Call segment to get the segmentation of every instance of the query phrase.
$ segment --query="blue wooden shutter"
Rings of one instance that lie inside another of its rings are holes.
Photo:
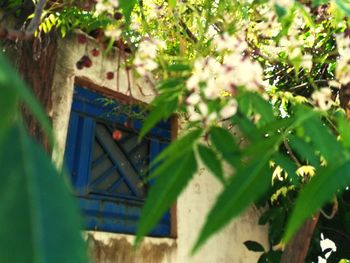
[[[70,172],[75,192],[86,221],[86,229],[125,233],[135,233],[141,209],[147,193],[148,185],[143,182],[142,175],[147,169],[151,161],[166,147],[170,139],[170,122],[162,122],[140,143],[138,143],[138,133],[142,125],[141,121],[133,119],[133,129],[128,129],[122,124],[131,117],[123,113],[115,114],[113,109],[121,105],[104,105],[105,98],[97,93],[82,88],[76,87],[73,101],[66,146],[65,158],[67,166]],[[170,236],[170,213],[166,213],[150,235],[157,236]],[[122,133],[122,139],[118,141],[113,140],[112,133],[117,127]]]

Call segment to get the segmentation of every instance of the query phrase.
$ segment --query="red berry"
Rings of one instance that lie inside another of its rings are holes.
[[[91,50],[91,55],[95,57],[99,56],[100,55],[100,51],[96,48],[95,48]]]
[[[78,69],[80,70],[84,68],[84,62],[80,60],[76,63],[77,70]]]
[[[120,130],[116,129],[115,131],[114,129],[112,136],[114,140],[119,141],[122,137],[122,132]]]
[[[112,80],[114,77],[114,73],[112,72],[107,72],[107,74],[106,75],[108,80]]]
[[[84,66],[88,68],[92,66],[92,62],[90,58],[86,55],[84,55],[81,59],[81,60],[84,64]]]
[[[77,38],[78,42],[78,43],[83,44],[85,44],[87,42],[87,38],[86,35],[82,34],[78,34]]]

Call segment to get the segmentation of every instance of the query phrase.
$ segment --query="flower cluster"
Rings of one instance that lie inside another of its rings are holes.
[[[109,13],[113,14],[114,13],[114,9],[118,8],[119,4],[119,1],[117,0],[97,0],[97,2],[95,8],[96,14],[99,15],[106,12]]]
[[[226,33],[213,39],[213,44],[217,51],[226,54],[221,64],[213,57],[199,58],[195,61],[191,77],[186,81],[186,86],[190,94],[186,100],[190,121],[203,121],[206,123],[219,119],[227,119],[234,115],[237,111],[238,104],[234,96],[237,92],[237,87],[241,86],[251,91],[259,91],[262,84],[263,70],[259,63],[250,59],[248,50],[248,46],[246,42],[238,37],[232,36]],[[223,96],[223,94],[229,94],[229,96]],[[211,103],[216,100],[218,103]]]
[[[165,46],[164,42],[158,40],[147,38],[146,38],[139,43],[138,51],[135,53],[134,64],[135,68],[139,75],[144,76],[148,75],[150,72],[158,68],[158,64],[155,60],[157,55],[157,51],[164,48]]]
[[[330,88],[322,88],[319,90],[314,92],[311,97],[316,106],[320,109],[326,111],[331,108],[331,107],[333,104],[332,96],[332,92]]]

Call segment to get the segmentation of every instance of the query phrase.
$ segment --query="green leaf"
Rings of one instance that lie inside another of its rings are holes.
[[[41,148],[28,137],[22,126],[17,125],[10,129],[0,147],[0,162],[2,183],[0,185],[0,224],[7,227],[0,227],[0,243],[1,247],[0,262],[26,263],[48,262],[56,263],[60,262],[83,263],[87,262],[85,246],[80,232],[81,226],[77,208],[74,202],[73,197],[69,192],[63,178],[59,176],[49,158]]]
[[[155,183],[151,188],[140,217],[140,221],[138,225],[137,234],[135,241],[135,245],[139,244],[143,236],[150,232],[160,219],[162,216],[170,207],[185,187],[197,169],[197,165],[193,150],[187,150],[186,152],[176,158],[167,158],[156,170],[157,178]]]
[[[255,93],[249,92],[247,92],[242,94],[242,95],[238,97],[238,101],[240,110],[247,116],[248,116],[254,112],[254,113],[259,114],[261,118],[260,118],[259,122],[261,125],[265,125],[265,124],[273,121],[274,119],[274,115],[272,106],[269,102],[265,100],[259,95]]]
[[[119,5],[122,10],[123,15],[125,18],[126,24],[129,25],[130,23],[132,10],[133,10],[138,1],[136,0],[120,0],[119,3]]]
[[[0,112],[4,118],[4,123],[0,123],[0,141],[2,128],[5,128],[12,119],[12,116],[9,114],[14,114],[16,105],[15,103],[17,97],[26,104],[38,121],[48,136],[50,141],[51,145],[54,145],[54,140],[52,132],[50,123],[45,113],[37,100],[34,96],[29,90],[26,86],[24,82],[19,78],[14,69],[12,69],[8,61],[4,55],[0,54],[0,63],[1,67],[0,72],[0,90],[1,94],[0,105]],[[8,100],[7,102],[6,97]]]
[[[244,244],[248,250],[256,252],[264,252],[265,250],[263,246],[259,243],[255,241],[247,240],[249,241],[245,241]]]
[[[153,108],[150,113],[147,117],[142,126],[139,137],[141,138],[145,136],[159,121],[164,120],[168,118],[172,115],[176,108],[178,103],[177,98],[174,99],[170,101],[167,101],[167,103],[160,103]]]
[[[169,65],[167,68],[168,71],[180,72],[185,71],[190,71],[192,68],[187,64],[171,64],[173,65]]]
[[[198,152],[203,162],[213,174],[213,175],[217,177],[218,180],[224,184],[225,184],[225,179],[223,175],[223,172],[221,163],[216,154],[213,150],[202,144],[198,144]]]
[[[327,126],[322,123],[319,116],[311,116],[308,120],[303,122],[304,131],[307,138],[312,140],[311,141],[320,152],[324,156],[327,161],[336,161],[340,159],[338,158],[344,157],[344,153],[342,148],[339,142],[337,141],[335,136],[331,134]]]
[[[291,179],[293,184],[295,185],[299,185],[300,183],[296,174],[297,167],[295,163],[290,160],[286,155],[279,153],[274,156],[275,163],[279,165],[288,173],[288,178],[290,178]]]
[[[151,165],[153,166],[157,164],[162,161],[173,158],[177,158],[179,156],[181,157],[184,153],[193,148],[194,143],[199,139],[202,133],[202,130],[198,129],[191,131],[186,134],[170,144],[169,146],[158,155]]]
[[[232,181],[228,184],[220,195],[207,217],[205,225],[203,227],[195,245],[192,250],[194,254],[204,243],[209,237],[229,223],[231,219],[237,216],[253,202],[259,198],[269,187],[271,180],[271,174],[268,165],[268,161],[271,155],[267,153],[257,160],[251,161],[251,163],[240,170],[233,176]]]
[[[174,88],[178,86],[182,83],[184,82],[184,78],[170,78],[172,79],[167,79],[160,82],[156,85],[156,89],[159,90],[165,90]]]
[[[226,130],[220,127],[212,127],[209,132],[210,138],[210,140],[215,148],[219,151],[224,159],[230,163],[234,163],[237,161],[237,157],[238,149],[237,144],[232,134]]]
[[[315,155],[315,149],[310,143],[306,142],[300,138],[295,136],[290,136],[289,141],[289,143],[291,147],[303,160],[312,165],[317,168],[320,164],[320,160],[319,157]]]
[[[284,237],[284,241],[287,242],[293,235],[307,218],[311,217],[312,215],[336,194],[338,190],[343,190],[346,186],[350,184],[350,161],[346,161],[339,165],[329,164],[329,166],[319,171],[317,175],[311,180],[299,194],[296,204],[290,217]]]

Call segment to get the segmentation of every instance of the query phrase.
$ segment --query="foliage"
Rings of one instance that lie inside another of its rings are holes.
[[[263,254],[261,260],[274,260],[282,254],[271,247],[289,241],[302,223],[332,199],[339,198],[349,183],[350,140],[348,130],[350,71],[350,48],[349,27],[350,5],[348,1],[334,0],[295,1],[277,0],[214,1],[206,0],[176,1],[147,0],[141,1],[100,1],[86,9],[64,2],[58,7],[52,4],[45,13],[37,34],[58,30],[63,37],[73,29],[81,29],[96,37],[102,48],[118,47],[124,59],[126,70],[132,70],[135,77],[153,82],[158,95],[151,105],[153,109],[145,121],[141,135],[145,135],[157,122],[175,113],[185,120],[185,135],[176,140],[156,160],[150,176],[159,178],[150,191],[142,216],[137,237],[137,243],[156,223],[186,186],[198,168],[197,163],[202,162],[223,185],[223,189],[209,214],[192,251],[197,251],[211,236],[222,228],[254,202],[261,205],[268,203],[270,208],[260,217],[261,224],[271,222],[270,235],[271,248]],[[16,109],[10,101],[16,101],[14,95],[9,92],[10,103],[0,110],[8,115]],[[260,247],[250,241],[245,245],[250,249],[261,251]],[[230,166],[231,174],[223,175],[223,164]],[[0,127],[0,133],[11,121],[10,116]]]
[[[4,56],[0,54],[0,89],[2,93],[0,107],[0,112],[2,116],[2,121],[0,129],[0,146],[2,150],[0,154],[0,164],[2,171],[0,222],[3,226],[0,231],[1,235],[0,242],[2,248],[0,258],[0,262],[87,262],[85,245],[79,232],[80,226],[80,219],[73,198],[64,181],[64,175],[58,172],[45,152],[28,135],[22,123],[17,107],[19,102],[25,102],[36,116],[48,133],[51,134],[48,121],[37,101],[10,67]],[[66,220],[61,220],[63,215]]]

